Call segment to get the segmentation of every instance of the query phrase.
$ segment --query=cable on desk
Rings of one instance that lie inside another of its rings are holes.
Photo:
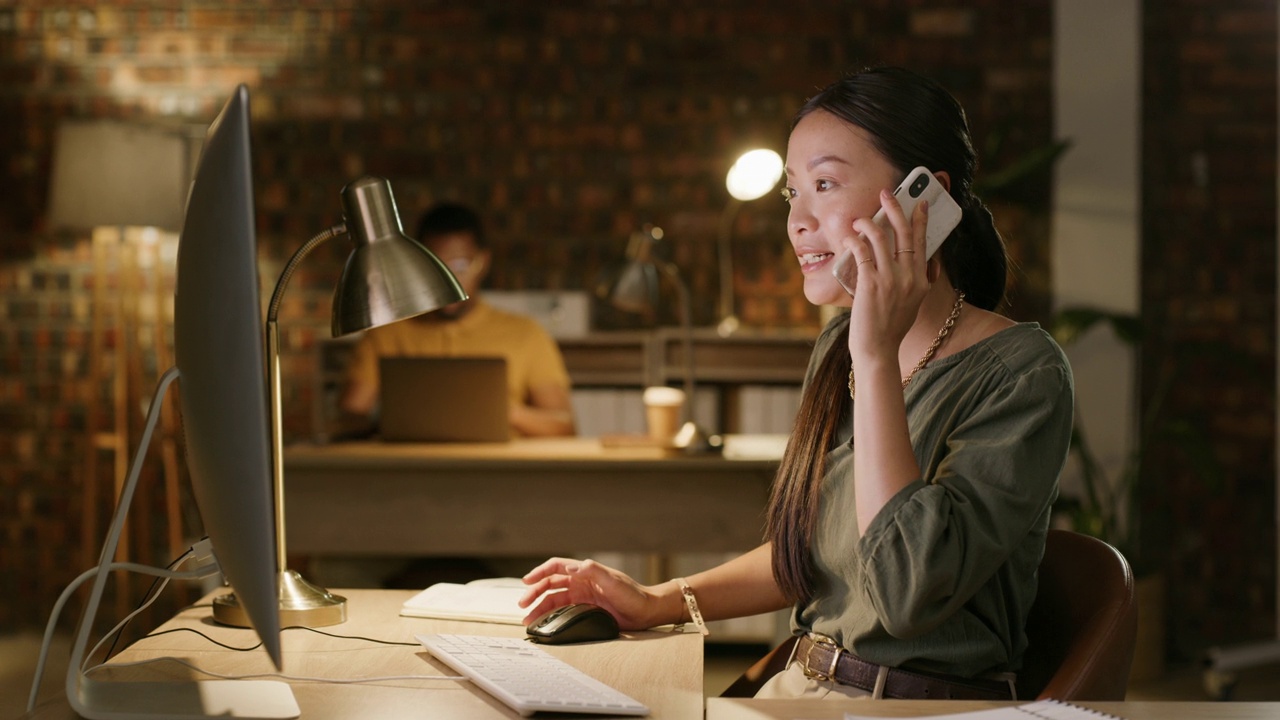
[[[383,640],[361,636],[341,635],[324,631],[309,627],[303,626],[286,626],[281,630],[304,630],[334,638],[341,639],[347,639],[363,641],[380,644],[397,646],[420,647],[420,643],[414,643],[398,641]]]
[[[168,581],[156,576],[132,615],[119,625],[119,632],[115,633],[111,645],[107,650],[103,658],[104,662],[112,656],[127,624],[129,618],[133,617],[152,602],[153,598],[157,597],[167,584]],[[190,549],[166,566],[166,570],[172,570],[194,554],[194,549]],[[207,536],[200,542],[208,543]]]
[[[89,669],[86,674],[105,668],[126,668],[162,662],[175,662],[199,673],[227,680],[244,680],[266,678],[288,680],[298,682],[308,682],[330,684],[352,684],[404,680],[439,680],[460,681],[469,679],[463,676],[431,675],[413,675],[381,676],[361,678],[327,678],[291,675],[280,673],[254,673],[242,675],[229,675],[206,670],[183,659],[172,657],[162,657],[124,663],[118,662],[109,665],[103,664],[97,665]]]
[[[262,647],[262,641],[250,647],[238,647],[226,644],[200,631],[190,628],[180,627],[164,630],[156,631],[139,638],[139,641],[175,633],[191,633],[199,636],[211,643],[225,649],[237,652],[248,652],[256,650]]]
[[[65,605],[76,590],[87,581],[96,577],[98,573],[122,570],[172,579],[202,579],[219,570],[215,561],[200,566],[193,570],[181,572],[128,562],[111,562],[104,567],[100,565],[86,570],[74,579],[64,590],[55,603],[43,639],[28,701],[27,711],[31,713],[35,709],[39,688],[58,619]],[[175,565],[192,556],[201,557],[194,547],[176,561]],[[85,663],[111,634],[107,634],[85,658]],[[144,609],[145,605],[126,617],[125,623]]]
[[[163,569],[144,566],[136,572],[155,576],[161,579],[159,590],[141,603],[100,640],[85,656],[81,669],[83,671],[91,659],[108,639],[119,634],[128,623],[157,600],[170,579],[202,579],[220,571],[219,566],[208,551],[208,539],[205,538],[195,544],[167,568]],[[179,572],[168,568],[178,566],[192,558],[207,559],[211,561],[198,566],[192,570]],[[107,661],[105,656],[103,662]]]
[[[302,682],[341,684],[352,684],[406,680],[431,680],[468,681],[467,677],[451,675],[415,675],[381,676],[362,678],[326,678],[290,675],[281,673],[260,673],[241,675],[227,675],[203,669],[185,660],[173,657],[162,657],[130,662],[101,663],[85,670],[85,675],[104,668],[124,668],[166,661],[175,662],[199,673],[226,680],[244,680],[260,678],[270,678]],[[282,630],[304,630],[328,637],[361,641],[384,645],[418,647],[418,643],[383,640],[361,636],[340,635],[303,626],[285,626]],[[191,628],[173,628],[148,634],[139,640],[173,633],[186,632],[195,634],[215,645],[237,652],[253,651],[261,647],[261,641],[251,647],[235,647],[219,641],[204,632]]]
[[[247,652],[256,650],[262,646],[261,642],[249,647],[237,647],[226,644],[199,630],[192,628],[180,627],[152,632],[138,639],[142,640],[172,633],[187,632],[200,636],[211,643],[232,651]],[[313,628],[302,626],[285,626],[280,630],[304,630],[333,638],[362,641],[385,645],[413,647],[417,647],[418,643],[383,640],[360,636],[341,635],[322,631]]]
[[[127,571],[153,576],[163,581],[158,590],[154,583],[138,607],[101,638],[86,655],[78,671],[86,675],[102,665],[87,667],[91,659],[110,638],[117,638],[130,621],[156,601],[170,579],[202,579],[221,571],[212,554],[208,537],[196,542],[165,569],[129,562],[114,562],[93,567],[83,572],[66,587],[55,603],[46,627],[28,699],[27,712],[33,712],[36,706],[40,686],[58,619],[68,600],[79,587],[102,572]],[[289,626],[281,629],[306,629],[316,633],[342,639],[351,639],[389,645],[412,646],[417,644],[356,636],[343,636],[297,626]],[[249,651],[260,647],[261,643],[251,648],[237,648],[226,645],[198,631],[181,628],[147,635],[143,638],[183,630],[193,632],[220,646],[236,651]],[[172,569],[193,558],[205,562],[190,571],[176,571]],[[313,678],[298,678],[303,681],[330,682],[368,682],[369,680],[334,681]],[[115,646],[114,641],[108,652],[108,657]],[[203,605],[193,605],[186,609],[192,609]],[[192,667],[201,673],[205,671]],[[463,679],[450,677],[445,679]]]

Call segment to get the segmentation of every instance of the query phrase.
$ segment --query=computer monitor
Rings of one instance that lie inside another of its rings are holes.
[[[163,392],[177,376],[186,461],[198,508],[218,564],[276,667],[281,667],[277,558],[264,343],[264,317],[260,302],[251,163],[248,89],[241,84],[210,126],[192,184],[177,252],[174,333],[176,367],[163,376],[103,551],[100,568],[75,642],[67,682],[67,695],[75,711],[88,718],[186,717],[297,717],[298,709],[288,684],[272,681],[202,681],[154,683],[98,681],[81,673],[79,668],[115,547]]]
[[[241,85],[211,125],[192,184],[178,246],[174,306],[174,347],[187,468],[200,515],[223,573],[277,667],[280,663],[278,576],[265,351],[263,306],[260,302],[249,127],[248,89]]]

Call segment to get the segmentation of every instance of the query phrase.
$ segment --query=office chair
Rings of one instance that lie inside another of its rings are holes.
[[[1049,529],[1045,553],[1039,571],[1037,596],[1029,615],[1026,627],[1029,643],[1018,679],[1018,699],[1123,700],[1136,641],[1137,617],[1132,572],[1126,559],[1110,545],[1093,537],[1065,530]],[[751,697],[773,675],[783,670],[797,638],[786,639],[748,669],[721,694],[725,697]]]
[[[1134,653],[1137,629],[1137,612],[1132,571],[1126,559],[1115,548],[1097,538],[1065,530],[1050,529],[1046,541],[1046,550],[1040,566],[1037,597],[1029,615],[1026,628],[1029,643],[1017,681],[1020,698],[1053,698],[1063,700],[1123,701]]]

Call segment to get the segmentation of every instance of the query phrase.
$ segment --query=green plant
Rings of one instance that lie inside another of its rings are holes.
[[[975,179],[973,191],[987,201],[1003,201],[1040,211],[1047,210],[1048,195],[1036,192],[1037,180],[1051,181],[1051,172],[1058,159],[1071,148],[1072,140],[1068,138],[1052,141],[1015,157],[1002,167]],[[1010,128],[1006,125],[993,132],[984,143],[983,158],[1001,158]]]
[[[1192,418],[1166,411],[1166,403],[1185,366],[1198,357],[1206,355],[1221,356],[1221,349],[1198,343],[1183,343],[1147,350],[1156,352],[1155,375],[1147,386],[1146,401],[1139,405],[1137,434],[1119,466],[1109,471],[1098,459],[1089,443],[1078,416],[1073,428],[1069,452],[1078,461],[1084,496],[1061,498],[1055,510],[1069,516],[1073,530],[1100,538],[1118,548],[1139,572],[1152,565],[1153,558],[1144,557],[1141,533],[1143,516],[1159,510],[1161,492],[1142,493],[1144,456],[1156,447],[1174,449],[1212,491],[1222,487],[1223,471],[1206,434]],[[1058,311],[1050,331],[1061,346],[1066,347],[1097,325],[1107,325],[1118,340],[1136,350],[1143,345],[1144,334],[1141,320],[1135,316],[1084,307],[1074,307]]]
[[[1111,474],[1097,459],[1077,414],[1072,430],[1069,452],[1078,462],[1084,496],[1065,498],[1059,502],[1058,511],[1069,515],[1073,530],[1102,539],[1117,547],[1128,557],[1132,552],[1130,540],[1137,523],[1136,504],[1132,496],[1139,477],[1143,443],[1140,436],[1133,444],[1120,466]],[[1051,331],[1060,346],[1067,347],[1095,326],[1101,324],[1109,325],[1115,337],[1130,347],[1137,347],[1141,337],[1140,321],[1132,316],[1088,308],[1069,308],[1059,312],[1054,319]]]

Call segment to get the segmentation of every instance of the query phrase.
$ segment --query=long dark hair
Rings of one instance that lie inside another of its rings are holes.
[[[967,303],[992,311],[1004,300],[1008,262],[1005,246],[988,209],[971,191],[977,163],[964,110],[951,94],[934,81],[902,68],[878,67],[851,74],[821,90],[801,107],[793,120],[791,129],[809,114],[820,109],[866,131],[877,149],[903,176],[917,165],[950,174],[950,193],[964,212],[960,223],[940,249],[938,257],[954,287],[965,293]],[[773,574],[784,594],[797,603],[812,596],[815,581],[810,550],[818,515],[818,497],[827,454],[832,447],[841,412],[847,412],[846,380],[850,367],[846,327],[838,332],[807,386],[771,494],[765,537],[772,543]]]

